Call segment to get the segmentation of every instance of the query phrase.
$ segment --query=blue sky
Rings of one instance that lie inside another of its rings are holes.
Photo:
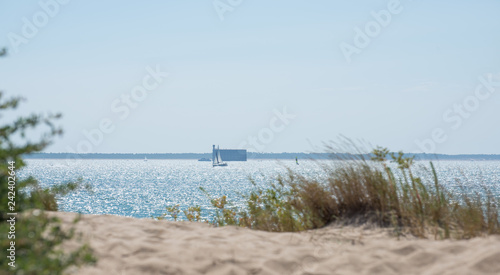
[[[42,0],[38,1],[0,1],[0,44],[8,47],[9,55],[0,60],[0,88],[7,96],[22,95],[29,100],[18,112],[25,113],[61,112],[65,116],[60,122],[66,133],[45,151],[52,152],[209,152],[213,143],[228,148],[244,147],[252,151],[277,152],[315,151],[325,141],[334,140],[341,135],[398,150],[435,153],[500,153],[499,105],[500,101],[500,21],[498,1],[283,1],[246,0],[238,1],[70,1]],[[341,50],[347,46],[357,51],[348,56]],[[142,94],[145,76],[147,85],[156,87]],[[156,83],[151,71],[155,71],[161,82]],[[136,93],[129,105],[124,99]]]

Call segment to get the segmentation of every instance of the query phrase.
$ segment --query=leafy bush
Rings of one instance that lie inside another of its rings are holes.
[[[60,220],[54,217],[50,218],[43,211],[37,210],[32,210],[25,212],[19,216],[16,225],[15,239],[16,249],[16,268],[12,269],[7,265],[10,260],[6,258],[0,260],[2,264],[2,269],[10,268],[11,274],[61,274],[69,268],[75,266],[79,266],[96,262],[91,250],[86,244],[70,252],[65,252],[60,246],[65,242],[77,238],[78,236],[73,229],[62,229]],[[9,247],[10,240],[5,237],[9,231],[9,224],[1,223],[0,229],[3,234],[0,238],[2,250],[6,251]]]
[[[85,245],[67,254],[60,248],[63,242],[76,237],[73,230],[63,230],[58,219],[48,217],[42,210],[57,210],[57,197],[76,190],[82,186],[81,182],[61,184],[48,188],[41,188],[33,177],[21,180],[14,174],[27,164],[23,161],[23,155],[41,151],[50,144],[53,137],[62,134],[61,130],[52,123],[60,117],[60,114],[45,116],[33,115],[26,117],[21,117],[12,122],[0,126],[0,245],[0,249],[4,252],[11,248],[11,242],[15,242],[16,265],[13,269],[7,264],[12,261],[5,256],[0,258],[0,270],[7,270],[11,274],[60,274],[69,267],[95,262],[90,249]],[[23,98],[15,98],[4,100],[2,91],[0,93],[0,109],[2,113],[15,110]],[[27,131],[38,129],[40,125],[45,125],[48,129],[38,142],[24,141]],[[6,220],[15,217],[15,234],[9,234],[11,226]],[[7,184],[15,179],[15,186]],[[8,214],[14,212],[19,214],[15,216]],[[9,239],[10,235],[15,235],[15,239]],[[30,212],[27,209],[39,209]],[[8,208],[13,205],[15,209]],[[15,168],[10,164],[14,164]]]

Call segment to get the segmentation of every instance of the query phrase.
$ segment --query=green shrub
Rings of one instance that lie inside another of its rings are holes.
[[[60,220],[48,217],[42,210],[50,210],[54,211],[58,209],[56,198],[78,189],[84,185],[80,182],[60,184],[49,188],[41,188],[33,177],[20,180],[15,173],[25,166],[23,155],[41,151],[50,144],[53,137],[61,134],[63,132],[53,124],[61,116],[57,114],[46,116],[33,115],[26,117],[20,117],[12,122],[0,125],[0,249],[4,252],[11,248],[11,242],[15,242],[15,269],[8,266],[11,260],[4,256],[0,258],[0,269],[9,274],[59,274],[71,267],[95,262],[90,249],[85,245],[65,254],[61,247],[62,242],[75,238],[74,229],[62,230]],[[3,113],[15,110],[23,98],[15,98],[4,100],[2,91],[0,93],[0,118]],[[25,141],[26,134],[32,130],[39,129],[41,124],[47,127],[46,134],[37,142]],[[10,224],[6,221],[15,217],[15,234],[10,234]],[[27,209],[39,209],[31,212],[32,214],[27,213]],[[13,180],[15,181],[15,185],[8,185]],[[17,215],[9,215],[9,213],[17,213]],[[11,205],[15,209],[9,209]]]
[[[9,259],[1,259],[2,269],[10,269],[11,274],[31,274],[35,275],[44,274],[61,274],[69,268],[97,262],[91,250],[86,244],[70,252],[64,251],[61,246],[65,242],[77,238],[78,236],[73,229],[62,229],[60,220],[56,218],[49,218],[43,211],[37,210],[33,210],[25,212],[19,216],[16,225],[15,240],[16,250],[16,268],[11,268],[8,265]],[[1,233],[0,241],[3,252],[10,247],[10,240],[6,237],[9,230],[9,224],[3,222],[0,226]]]

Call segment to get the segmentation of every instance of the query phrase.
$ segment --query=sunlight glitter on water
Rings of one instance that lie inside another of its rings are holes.
[[[234,206],[241,206],[245,203],[241,195],[249,192],[254,187],[249,180],[250,176],[258,186],[265,186],[278,175],[286,175],[287,168],[309,177],[321,177],[325,175],[319,164],[329,163],[325,161],[301,161],[300,165],[296,165],[294,160],[252,160],[245,162],[231,162],[228,167],[212,167],[210,162],[199,162],[195,160],[150,160],[146,162],[142,160],[80,160],[74,163],[67,163],[63,160],[27,160],[28,166],[19,172],[21,177],[31,175],[38,179],[40,183],[44,187],[81,178],[92,185],[94,193],[81,191],[60,199],[60,210],[85,214],[110,214],[143,218],[156,217],[166,212],[164,207],[179,204],[182,210],[190,206],[199,205],[204,209],[203,214],[206,217],[212,216],[210,201],[198,187],[202,187],[213,197],[227,196]],[[458,190],[457,178],[471,192],[483,184],[489,187],[495,194],[499,194],[500,161],[441,161],[434,164],[442,184]],[[420,165],[429,166],[427,162],[416,162]]]

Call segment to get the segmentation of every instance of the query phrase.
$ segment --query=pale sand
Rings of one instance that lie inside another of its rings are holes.
[[[82,215],[82,219],[76,226],[93,249],[98,259],[97,266],[81,268],[73,273],[78,274],[228,274],[479,274],[500,274],[500,236],[493,236],[463,241],[449,241],[419,240],[412,238],[398,240],[380,229],[370,229],[359,227],[331,227],[300,233],[272,233],[233,227],[215,228],[203,223],[157,221],[150,219],[138,219],[106,215]],[[51,212],[50,215],[55,215],[61,218],[65,225],[69,226],[77,214],[72,213]]]

